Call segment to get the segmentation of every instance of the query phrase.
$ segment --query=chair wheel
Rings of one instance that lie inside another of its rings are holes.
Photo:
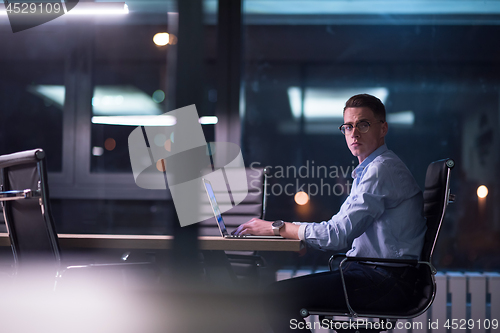
[[[300,315],[305,318],[306,317],[310,316],[309,315],[309,313],[307,309],[304,308],[300,310]]]

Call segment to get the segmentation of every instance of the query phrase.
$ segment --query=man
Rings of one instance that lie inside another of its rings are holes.
[[[237,234],[271,235],[278,233],[285,238],[300,239],[310,246],[321,249],[338,250],[350,247],[347,256],[418,259],[422,248],[426,229],[422,193],[413,177],[402,161],[391,151],[387,149],[384,139],[389,128],[385,118],[385,107],[379,99],[370,95],[362,94],[351,97],[346,103],[344,110],[344,124],[340,127],[351,153],[359,159],[359,165],[351,172],[354,179],[351,193],[342,205],[339,212],[328,221],[317,223],[291,223],[278,221],[274,223],[254,218],[240,226],[232,233]],[[305,276],[275,283],[268,290],[270,294],[266,301],[270,322],[275,332],[298,331],[306,325],[299,315],[300,308],[346,309],[339,270]],[[355,310],[375,304],[379,309],[399,309],[413,292],[416,276],[415,269],[409,266],[377,265],[366,263],[349,262],[345,267],[344,272],[351,305]]]

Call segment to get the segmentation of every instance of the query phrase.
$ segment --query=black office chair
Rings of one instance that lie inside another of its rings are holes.
[[[2,204],[6,226],[8,231],[15,265],[14,275],[18,275],[23,268],[30,267],[34,264],[43,265],[44,271],[53,282],[57,282],[64,274],[84,269],[89,270],[115,269],[126,266],[130,268],[148,265],[148,269],[157,269],[148,262],[129,263],[119,262],[112,264],[100,264],[65,266],[61,266],[61,256],[58,238],[52,216],[50,204],[45,161],[45,152],[40,149],[26,151],[0,156],[0,200]]]
[[[384,259],[379,258],[347,257],[343,254],[331,256],[329,263],[330,270],[334,270],[333,263],[337,258],[344,258],[340,261],[339,266],[347,309],[301,309],[300,314],[304,317],[311,315],[318,315],[322,318],[329,318],[335,316],[341,316],[350,317],[352,321],[361,318],[379,318],[379,329],[373,329],[373,323],[364,329],[373,332],[380,332],[395,327],[395,322],[399,319],[408,319],[416,317],[424,313],[431,305],[435,297],[436,285],[434,276],[437,272],[432,263],[432,256],[437,241],[448,203],[453,202],[456,197],[449,191],[450,173],[455,164],[451,158],[432,162],[428,167],[425,181],[424,200],[424,215],[427,220],[427,230],[420,260]],[[413,298],[409,299],[407,305],[396,312],[384,311],[373,307],[356,310],[350,305],[342,268],[346,261],[364,261],[386,263],[398,263],[411,265],[417,267],[419,276]],[[359,326],[358,330],[363,332],[363,327]],[[347,331],[339,328],[338,332]],[[342,327],[339,323],[336,327]]]

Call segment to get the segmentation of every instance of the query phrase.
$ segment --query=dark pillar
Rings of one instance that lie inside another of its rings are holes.
[[[218,79],[217,86],[217,105],[216,114],[219,120],[216,126],[215,138],[217,142],[231,142],[240,145],[240,138],[241,128],[239,112],[240,110],[240,95],[242,71],[242,0],[219,0],[218,5],[217,62]]]
[[[202,0],[178,0],[178,12],[177,53],[176,57],[177,63],[175,77],[175,107],[179,108],[193,104],[198,108],[202,106],[203,76],[203,21]],[[200,276],[199,270],[197,238],[198,234],[197,224],[184,227],[180,227],[177,215],[174,210],[173,217],[174,228],[173,263],[175,270],[175,277],[176,281],[188,288],[197,287]],[[175,133],[177,141],[183,140],[183,136],[189,136],[191,133],[180,133]]]

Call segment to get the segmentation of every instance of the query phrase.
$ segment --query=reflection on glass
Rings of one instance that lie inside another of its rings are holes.
[[[304,98],[304,116],[306,119],[323,118],[342,118],[345,101],[354,95],[364,93],[370,94],[376,96],[384,103],[387,98],[389,93],[388,89],[384,87],[376,88],[371,87],[357,88],[315,88],[309,87],[305,89]],[[295,119],[300,118],[302,107],[301,92],[299,87],[290,87],[288,90],[291,110]]]
[[[161,107],[154,101],[152,97],[134,86],[96,86],[94,89],[94,95],[92,99],[93,115],[98,116],[132,115],[158,115],[162,113]]]
[[[0,155],[31,149],[40,148],[44,149],[47,155],[47,167],[49,172],[63,172],[63,114],[65,88],[62,84],[64,80],[64,67],[58,64],[44,63],[33,64],[26,62],[10,62],[0,62],[0,112],[1,116],[0,127]]]
[[[438,269],[499,269],[500,206],[486,199],[499,191],[497,172],[499,163],[500,135],[495,126],[499,121],[500,44],[490,42],[498,38],[500,2],[492,1],[481,7],[474,1],[385,1],[343,0],[321,1],[272,1],[246,0],[243,4],[244,39],[243,57],[245,72],[243,79],[245,112],[242,116],[242,147],[247,165],[257,162],[266,166],[298,169],[307,165],[347,167],[351,166],[352,157],[338,128],[342,124],[345,101],[353,95],[364,92],[379,97],[385,104],[389,130],[384,142],[407,164],[420,186],[424,186],[426,168],[430,162],[449,157],[454,158],[461,167],[460,172],[451,177],[451,189],[463,200],[460,206],[450,206],[434,258]],[[273,196],[274,203],[268,207],[268,214],[290,221],[323,221],[336,213],[345,197],[333,195],[310,196],[309,206],[315,207],[307,212],[289,209],[292,198],[284,194]],[[303,180],[305,186],[335,185],[340,179],[312,177]],[[273,182],[279,185],[296,184],[296,177],[273,177]],[[477,187],[487,183],[490,194],[484,199],[472,199],[485,193]],[[348,173],[343,180],[352,179]]]

